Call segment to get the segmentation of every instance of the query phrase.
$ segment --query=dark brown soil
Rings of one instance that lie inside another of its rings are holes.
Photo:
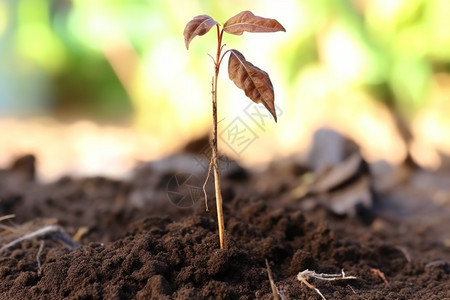
[[[103,178],[62,178],[53,184],[41,184],[34,179],[34,157],[28,156],[20,159],[8,169],[0,171],[0,217],[15,213],[15,218],[1,222],[5,227],[0,238],[0,247],[12,240],[50,224],[58,224],[71,237],[79,242],[73,250],[60,232],[50,233],[25,240],[0,251],[0,299],[273,299],[265,262],[267,258],[279,293],[287,299],[320,299],[320,295],[295,279],[299,272],[308,269],[320,273],[338,273],[342,270],[358,279],[342,281],[308,280],[328,299],[450,299],[450,172],[432,173],[419,170],[393,170],[371,177],[375,199],[368,219],[367,214],[334,215],[323,205],[309,205],[307,210],[301,200],[290,193],[304,180],[307,169],[289,160],[273,164],[269,169],[260,173],[247,171],[230,164],[223,172],[223,194],[228,248],[220,251],[216,224],[212,186],[208,185],[210,212],[205,211],[201,189],[204,172],[181,168],[150,165],[141,167],[131,179],[121,181]],[[175,174],[191,187],[173,195]],[[179,171],[194,175],[184,178]],[[393,181],[385,183],[388,175]],[[192,157],[177,158],[189,161]],[[176,198],[187,194],[190,198]]]

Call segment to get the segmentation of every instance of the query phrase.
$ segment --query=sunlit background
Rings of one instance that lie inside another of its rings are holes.
[[[140,161],[156,159],[175,153],[191,140],[208,134],[211,127],[211,78],[214,64],[207,54],[215,54],[215,31],[194,39],[188,52],[184,44],[183,32],[185,24],[196,15],[207,14],[222,24],[230,17],[244,10],[250,10],[257,15],[276,19],[286,28],[286,32],[262,34],[225,35],[226,49],[237,48],[249,61],[269,73],[275,89],[275,101],[279,117],[277,124],[258,106],[252,103],[228,78],[225,59],[219,81],[220,150],[248,165],[259,165],[279,157],[306,153],[312,135],[317,128],[325,126],[336,129],[359,143],[366,158],[372,161],[382,159],[394,164],[402,162],[408,150],[417,162],[429,168],[440,167],[440,153],[450,155],[450,0],[306,0],[260,1],[240,0],[218,1],[194,0],[185,1],[167,0],[1,0],[0,6],[0,166],[5,166],[16,156],[27,153],[37,154],[42,179],[54,179],[63,174],[120,176]],[[229,144],[229,133],[239,125],[250,133],[251,143]],[[402,138],[402,128],[409,128],[413,139]]]

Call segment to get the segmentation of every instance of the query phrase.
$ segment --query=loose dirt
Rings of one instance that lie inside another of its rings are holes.
[[[320,299],[320,295],[295,279],[298,273],[307,269],[320,273],[341,273],[358,278],[344,281],[308,280],[328,299],[450,299],[450,171],[436,173],[410,169],[403,170],[395,169],[379,174],[371,175],[373,199],[370,218],[365,214],[336,214],[323,204],[327,197],[309,206],[316,196],[310,196],[308,202],[292,193],[308,179],[309,170],[292,159],[275,163],[263,172],[245,170],[234,164],[222,172],[224,207],[228,249],[219,249],[212,185],[208,185],[209,212],[205,211],[201,188],[204,172],[194,172],[190,169],[162,168],[149,164],[139,167],[131,178],[120,180],[101,178],[77,178],[65,177],[51,184],[42,184],[35,179],[35,160],[33,156],[25,156],[13,163],[10,168],[0,171],[0,216],[15,215],[13,219],[3,220],[0,246],[49,225],[58,225],[62,232],[46,234],[27,239],[0,251],[0,299],[273,299],[265,261],[267,259],[281,299]],[[192,156],[177,159],[192,161]],[[72,248],[68,238],[77,244]]]

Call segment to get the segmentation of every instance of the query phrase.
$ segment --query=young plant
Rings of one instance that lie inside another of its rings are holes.
[[[256,16],[250,11],[244,11],[227,20],[221,29],[219,23],[207,15],[200,15],[195,17],[187,23],[184,32],[184,36],[186,48],[189,49],[189,45],[196,36],[201,36],[207,33],[211,28],[215,26],[217,30],[217,44],[216,57],[213,58],[215,67],[212,85],[212,98],[213,130],[211,139],[212,157],[208,174],[211,170],[211,163],[214,169],[215,189],[217,214],[220,244],[221,249],[226,248],[224,224],[222,206],[222,197],[221,193],[217,149],[217,84],[220,67],[225,55],[229,53],[228,71],[229,77],[235,84],[238,88],[242,89],[249,98],[256,103],[262,103],[272,115],[276,123],[277,119],[274,103],[274,92],[272,84],[268,74],[251,63],[247,61],[239,51],[232,49],[222,52],[225,46],[222,42],[224,32],[235,35],[242,35],[244,31],[251,32],[270,32],[285,31],[284,27],[274,19],[265,18]]]

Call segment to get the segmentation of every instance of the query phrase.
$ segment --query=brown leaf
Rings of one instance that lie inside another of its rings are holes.
[[[244,11],[230,18],[224,25],[223,30],[229,34],[240,35],[245,31],[252,32],[267,32],[286,31],[285,29],[277,20],[273,19],[256,16],[250,11]]]
[[[192,40],[197,36],[201,36],[207,33],[214,25],[218,24],[219,23],[210,17],[211,16],[205,15],[200,15],[195,17],[190,21],[187,24],[184,31],[185,44],[187,49],[189,49],[189,45]]]
[[[256,103],[262,103],[269,111],[273,116],[277,123],[277,118],[274,105],[274,92],[272,84],[268,74],[262,70],[245,60],[245,58],[239,51],[232,49],[230,53],[228,69],[229,77],[236,85],[236,86],[245,91],[246,96]]]

